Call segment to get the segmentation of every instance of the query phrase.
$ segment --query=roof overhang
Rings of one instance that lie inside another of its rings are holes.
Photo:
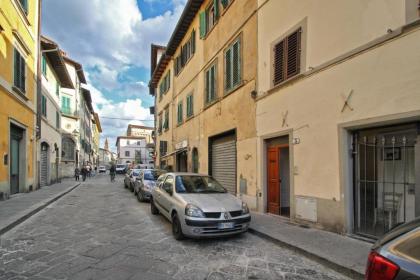
[[[62,51],[60,50],[58,45],[53,41],[49,39],[44,36],[41,36],[41,52],[47,57],[50,64],[57,77],[59,80],[62,87],[67,88],[74,89],[74,85],[68,72],[62,55]]]
[[[204,2],[204,0],[188,0],[188,1],[175,28],[167,45],[165,53],[161,57],[157,66],[153,72],[151,79],[149,83],[149,87],[156,88],[157,84],[165,70],[167,65],[179,46],[201,6]]]
[[[102,129],[98,113],[94,113],[94,115],[95,123],[97,127],[99,132],[102,133]]]
[[[87,84],[87,82],[84,74],[83,67],[81,64],[73,60],[66,56],[64,56],[64,60],[69,63],[75,66],[76,72],[80,82],[86,84]]]
[[[94,114],[94,111],[92,105],[92,101],[90,91],[84,88],[82,88],[82,93],[85,100],[88,108],[91,114]]]

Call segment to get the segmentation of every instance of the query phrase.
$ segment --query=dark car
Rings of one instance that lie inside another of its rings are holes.
[[[159,177],[163,174],[167,172],[163,170],[151,169],[142,169],[134,184],[134,193],[137,197],[140,202],[142,202],[150,199],[151,193],[154,187],[159,184]]]
[[[366,280],[374,280],[378,279],[385,280],[409,280],[420,279],[420,218],[417,219],[399,226],[395,228],[379,239],[373,246],[369,256],[366,271]]]

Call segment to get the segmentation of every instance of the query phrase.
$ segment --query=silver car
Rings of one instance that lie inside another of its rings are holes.
[[[143,169],[138,177],[136,177],[136,180],[134,184],[134,194],[136,195],[139,202],[143,202],[150,199],[153,188],[160,183],[161,178],[160,176],[165,173],[167,172],[163,170],[153,169]]]
[[[162,181],[152,192],[151,203],[151,212],[155,215],[160,213],[172,223],[172,231],[174,236],[177,240],[181,239],[185,236],[192,237],[211,237],[235,234],[241,233],[247,231],[251,219],[249,210],[246,204],[236,197],[228,193],[216,180],[209,176],[192,173],[168,173],[162,176]]]

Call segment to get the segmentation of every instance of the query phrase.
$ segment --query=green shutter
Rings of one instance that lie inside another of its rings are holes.
[[[240,84],[241,77],[240,72],[240,40],[238,40],[233,44],[232,49],[232,87],[234,87]]]
[[[215,76],[216,68],[215,70],[216,66],[214,64],[211,68],[211,93],[210,91],[211,97],[211,101],[215,100],[215,94],[216,80]]]
[[[17,50],[15,48],[14,53],[14,86],[20,88],[19,84],[20,82],[19,74],[20,68],[20,56]]]
[[[45,77],[47,74],[47,64],[45,56],[43,54],[42,59],[42,72]]]
[[[206,103],[209,103],[210,101],[209,95],[210,93],[210,68],[207,72],[206,70],[206,83],[205,87],[206,97]]]
[[[200,39],[201,39],[205,38],[207,29],[206,26],[206,13],[207,12],[203,11],[199,14],[200,22]]]
[[[191,47],[192,51],[191,51],[193,55],[195,53],[196,47],[195,36],[196,38],[195,32],[196,34],[195,30],[193,30],[191,36]]]
[[[232,87],[232,59],[231,57],[232,51],[230,48],[226,51],[225,56],[225,88],[226,90],[230,90]]]
[[[219,0],[213,0],[214,10],[215,19],[218,19],[219,17]]]

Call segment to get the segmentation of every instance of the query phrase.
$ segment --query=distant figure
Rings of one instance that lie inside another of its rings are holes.
[[[112,181],[113,183],[115,179],[116,169],[115,165],[111,165],[110,170],[111,183]]]
[[[80,180],[80,169],[77,167],[76,167],[74,172],[75,180],[78,181]]]
[[[87,176],[90,177],[91,177],[91,167],[92,166],[88,165],[86,167],[87,172]]]
[[[87,180],[86,179],[87,174],[88,172],[86,166],[83,166],[81,172],[83,181]]]

